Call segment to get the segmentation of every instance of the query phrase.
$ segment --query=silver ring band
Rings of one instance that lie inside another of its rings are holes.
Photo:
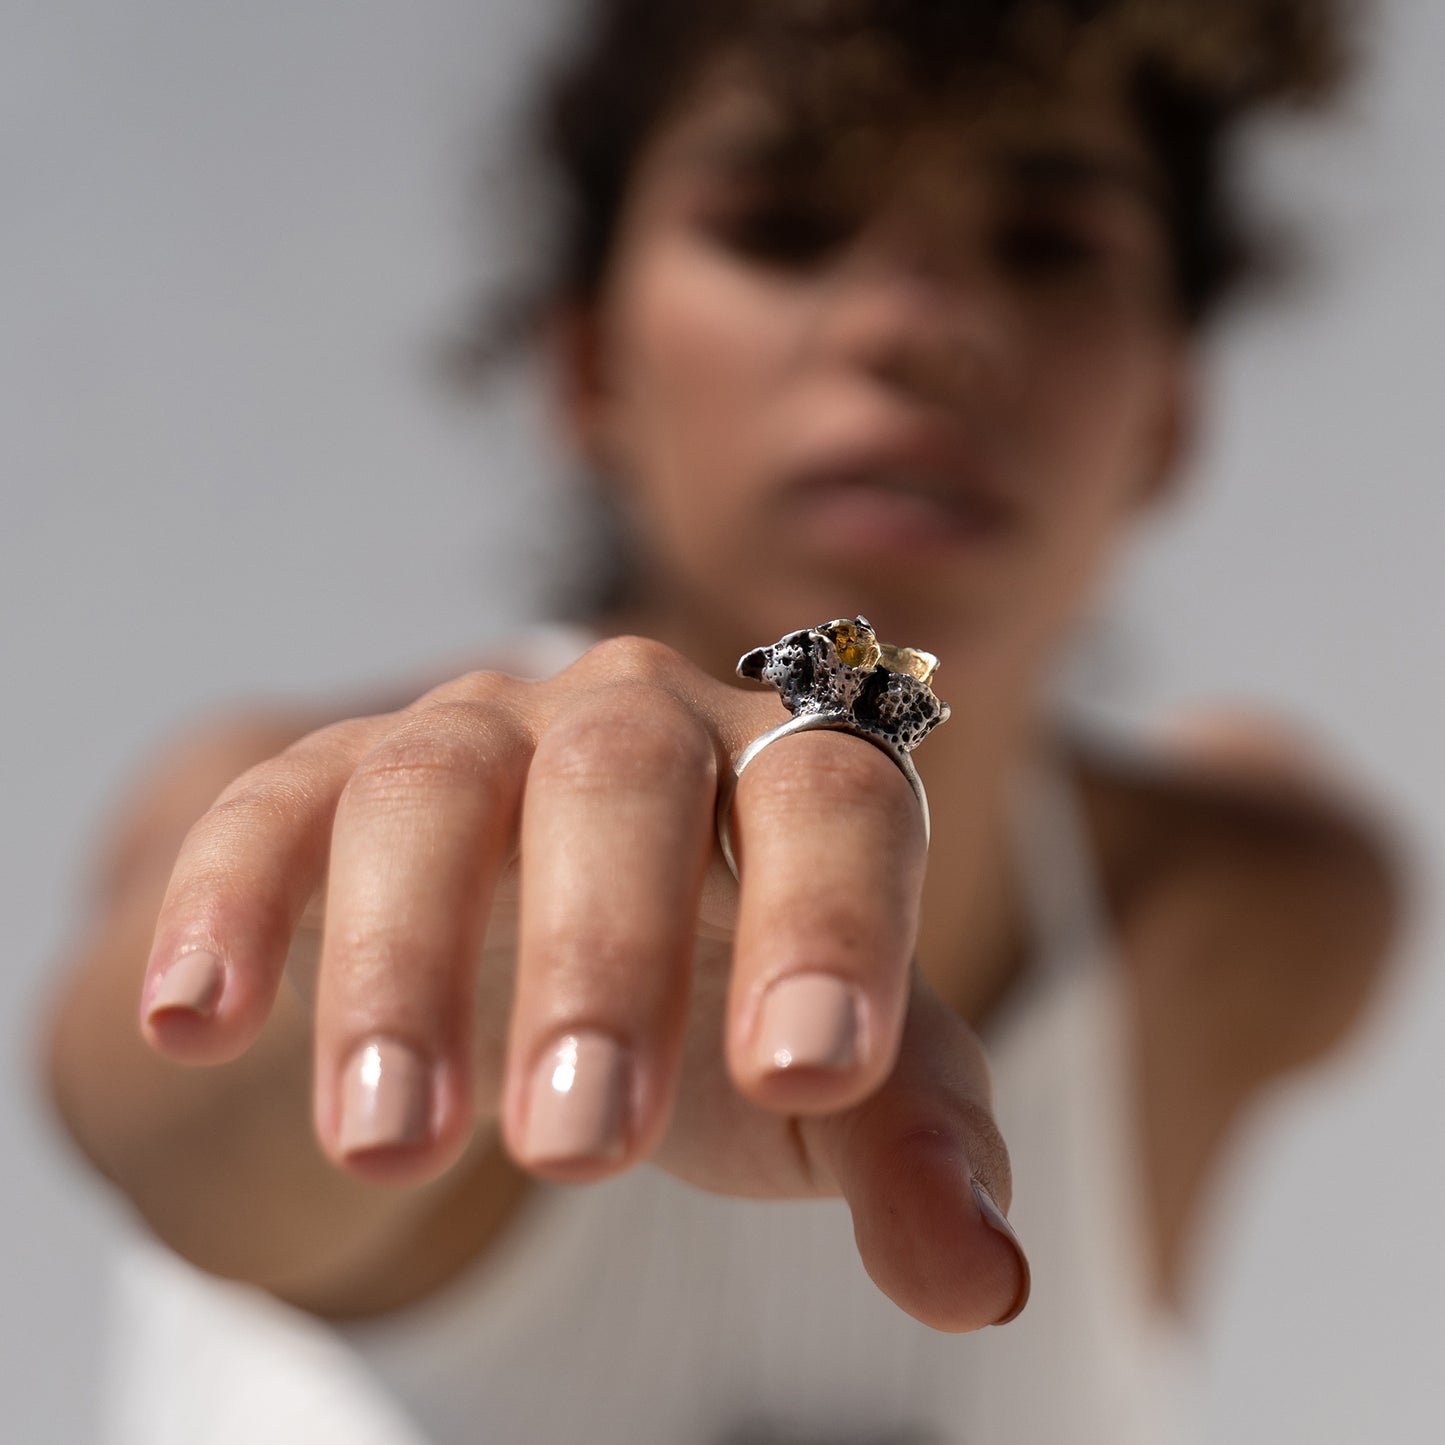
[[[871,743],[888,756],[901,771],[917,800],[921,812],[926,849],[931,838],[930,812],[925,789],[909,754],[880,737],[861,730],[846,712],[809,712],[796,715],[757,737],[739,754],[732,767],[731,774],[719,792],[717,811],[717,832],[722,853],[735,879],[740,877],[732,845],[731,817],[737,782],[745,768],[768,746],[791,734],[820,729],[845,732]]]

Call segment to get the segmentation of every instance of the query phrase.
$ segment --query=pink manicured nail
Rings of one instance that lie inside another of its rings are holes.
[[[796,1068],[818,1068],[837,1071],[850,1069],[859,1061],[859,991],[829,974],[802,974],[784,978],[770,988],[763,998],[754,1054],[759,1065],[770,1072]]]
[[[566,1035],[542,1056],[533,1074],[522,1150],[525,1163],[617,1158],[625,1147],[628,1111],[629,1070],[625,1053],[615,1041],[599,1033],[583,1032]]]
[[[182,1010],[207,1018],[214,1015],[224,987],[224,970],[220,959],[210,951],[199,950],[183,954],[172,962],[160,976],[152,992],[147,1012],[149,1020],[168,1010]]]
[[[344,1073],[338,1148],[344,1157],[374,1149],[425,1142],[429,1134],[432,1108],[432,1081],[430,1067],[414,1050],[395,1040],[373,1039],[360,1046],[349,1060]]]
[[[999,1325],[1007,1323],[1018,1316],[1026,1305],[1031,1291],[1031,1272],[1027,1257],[1014,1231],[1008,1222],[1006,1217],[983,1185],[976,1178],[971,1181],[974,1196],[984,1220],[995,1230],[1005,1236],[1015,1249],[1022,1272],[1022,1282],[1018,1296],[1009,1310],[994,1324]]]

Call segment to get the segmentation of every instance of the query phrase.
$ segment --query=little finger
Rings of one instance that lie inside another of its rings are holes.
[[[239,1056],[254,1042],[272,1008],[296,925],[325,876],[331,828],[337,800],[359,757],[390,719],[371,716],[321,728],[238,777],[188,832],[177,857],[158,918],[141,997],[141,1029],[148,1042],[161,1053],[187,1062],[222,1063]]]

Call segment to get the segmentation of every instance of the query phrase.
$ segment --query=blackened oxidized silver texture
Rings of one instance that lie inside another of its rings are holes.
[[[879,643],[866,617],[858,616],[791,633],[770,646],[754,649],[738,661],[738,676],[767,682],[778,690],[784,703],[794,715],[835,713],[850,724],[850,729],[905,753],[915,748],[931,729],[948,718],[951,709],[934,695],[929,684],[939,664],[935,657],[922,651]]]
[[[921,808],[926,842],[930,831],[929,809],[924,788],[909,754],[931,730],[950,716],[949,706],[935,697],[929,684],[938,666],[938,658],[921,650],[880,643],[867,619],[861,616],[791,633],[770,646],[754,649],[739,659],[737,675],[774,685],[793,717],[755,739],[734,761],[731,779],[719,796],[718,831],[722,851],[736,878],[738,871],[731,843],[731,809],[736,778],[764,748],[796,732],[823,729],[851,732],[875,744],[890,756],[903,773]]]

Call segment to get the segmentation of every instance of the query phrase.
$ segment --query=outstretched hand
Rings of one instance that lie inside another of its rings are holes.
[[[1011,1194],[1006,1150],[992,1116],[988,1069],[975,1034],[934,995],[912,965],[926,857],[922,821],[908,783],[879,748],[842,732],[807,732],[765,749],[739,778],[732,817],[742,883],[735,885],[716,844],[717,785],[747,743],[783,717],[776,698],[718,684],[661,643],[625,637],[603,643],[547,682],[475,672],[435,689],[400,711],[325,726],[235,780],[186,836],[163,902],[143,993],[142,1030],[161,1054],[204,1065],[238,1057],[259,1037],[289,963],[315,1005],[314,1123],[323,1151],[339,1167],[378,1181],[422,1181],[456,1161],[479,1118],[496,1120],[510,1155],[537,1177],[583,1183],[647,1159],[710,1190],[757,1197],[845,1196],[868,1273],[902,1308],[934,1327],[964,1331],[1013,1317],[1028,1298],[1028,1266],[999,1209]]]

